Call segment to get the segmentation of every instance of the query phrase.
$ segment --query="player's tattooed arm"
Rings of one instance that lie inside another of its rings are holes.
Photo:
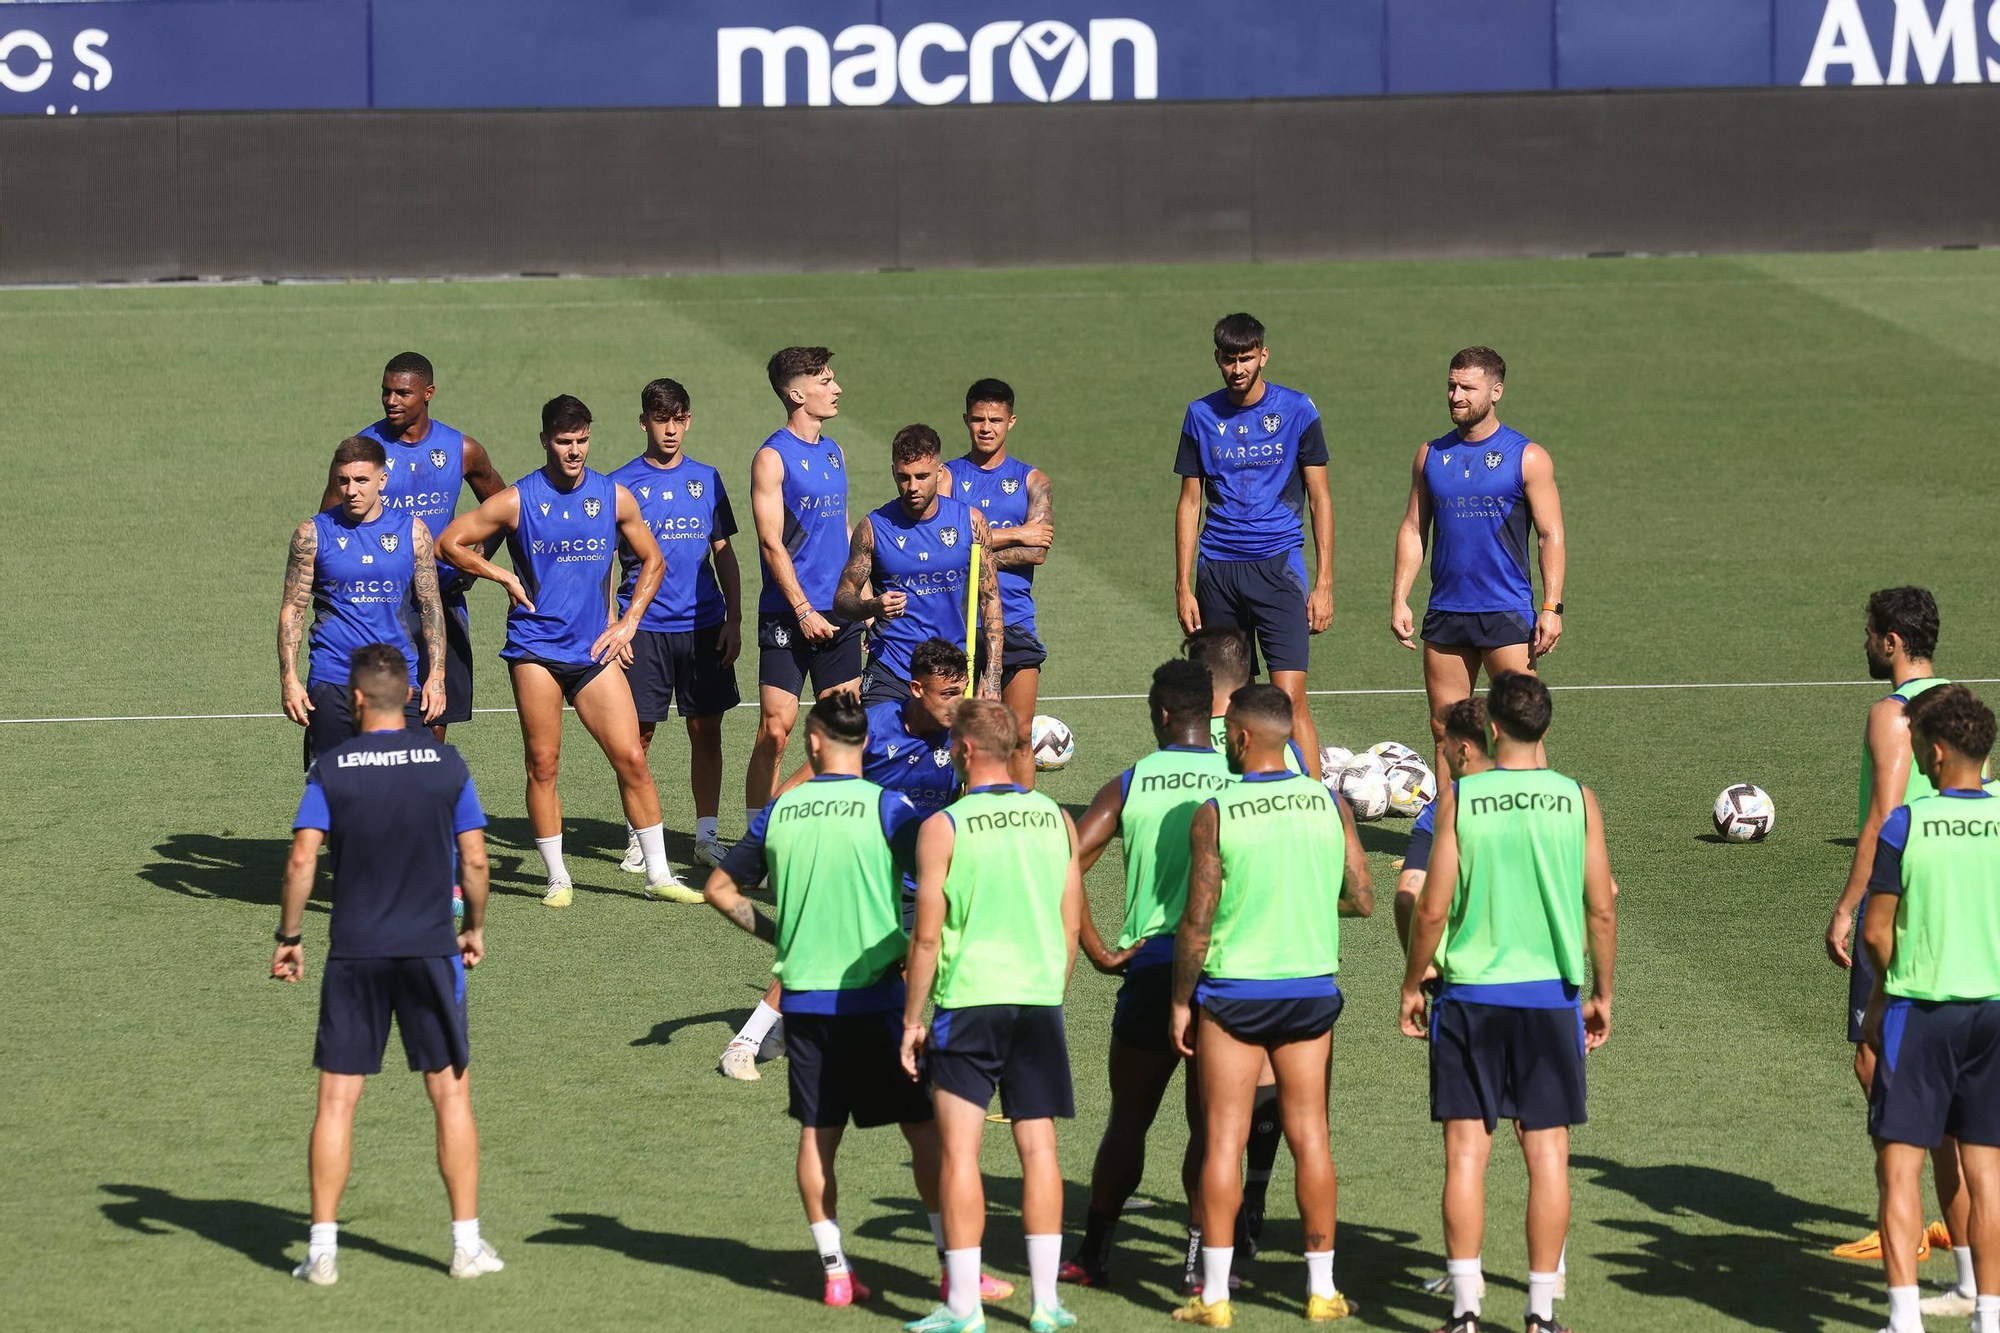
[[[708,903],[733,924],[748,933],[767,943],[775,943],[775,923],[756,910],[753,904],[743,897],[736,882],[722,869],[713,870],[704,888],[704,896]]]
[[[865,520],[851,529],[849,555],[838,582],[834,598],[833,611],[836,617],[850,621],[901,616],[905,607],[905,595],[895,589],[879,596],[869,596],[874,566],[873,523]]]
[[[298,676],[298,658],[312,602],[317,539],[316,523],[309,519],[300,524],[291,538],[278,623],[277,645],[282,707],[287,716],[300,725],[307,725],[312,706],[306,689]]]
[[[1004,616],[994,560],[987,559],[980,562],[978,596],[980,628],[985,656],[978,683],[980,697],[998,700],[1001,696],[1004,651]],[[974,541],[983,545],[988,541],[988,528],[984,517],[975,510],[972,515]]]
[[[1052,482],[1040,469],[1031,469],[1025,482],[1029,497],[1029,507],[1024,521],[1016,527],[993,529],[994,561],[1000,567],[1036,566],[1044,563],[1054,540]]]
[[[414,561],[413,588],[418,606],[420,625],[429,671],[427,678],[420,685],[420,711],[426,721],[432,721],[443,712],[446,705],[444,690],[445,629],[432,536],[422,519],[412,519],[412,549]]]

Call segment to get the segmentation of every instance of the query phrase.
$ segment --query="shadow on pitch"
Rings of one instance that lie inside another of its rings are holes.
[[[685,1029],[710,1024],[720,1024],[732,1034],[741,1028],[751,1015],[752,1009],[747,1007],[739,1010],[721,1010],[664,1020],[656,1024],[646,1035],[634,1039],[628,1044],[635,1047],[657,1045],[670,1045],[673,1037]],[[763,987],[746,987],[761,995]]]
[[[100,1205],[102,1215],[117,1226],[145,1235],[160,1236],[183,1230],[238,1253],[260,1266],[289,1275],[295,1260],[286,1252],[304,1243],[309,1218],[305,1213],[247,1200],[180,1197],[164,1189],[134,1184],[102,1184],[99,1189],[118,1198]],[[441,1260],[375,1241],[343,1227],[341,1247],[437,1271],[449,1271]]]
[[[818,1304],[823,1291],[816,1257],[804,1246],[779,1250],[760,1248],[726,1235],[643,1230],[631,1227],[614,1217],[591,1213],[557,1213],[550,1218],[558,1226],[526,1237],[527,1244],[587,1246],[606,1250],[640,1262],[670,1266],[706,1276],[719,1276],[749,1290],[791,1296]],[[927,1309],[936,1300],[936,1279],[867,1255],[854,1255],[856,1270],[877,1295],[892,1295]]]
[[[158,887],[193,898],[217,898],[259,905],[278,904],[291,840],[191,833],[174,835],[151,848],[158,859],[140,868],[137,877]],[[326,911],[325,902],[308,903],[309,910]]]

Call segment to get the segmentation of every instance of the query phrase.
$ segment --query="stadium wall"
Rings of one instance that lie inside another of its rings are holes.
[[[1980,165],[2000,160],[2000,89],[1951,85],[1842,89],[1754,89],[1240,102],[937,107],[222,113],[0,118],[0,282],[551,273],[689,273],[1644,252],[1818,250],[2000,244],[2000,177]]]

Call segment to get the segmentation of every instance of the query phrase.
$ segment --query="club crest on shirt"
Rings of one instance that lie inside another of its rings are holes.
[[[1485,467],[1489,470],[1497,469],[1504,460],[1504,455],[1497,451],[1487,451],[1484,456]]]
[[[772,639],[775,646],[779,648],[785,648],[789,646],[791,639],[789,631],[784,626],[775,626],[772,630]]]
[[[841,467],[840,457],[837,450],[829,450],[826,454],[827,461],[829,465],[837,469]]]
[[[1263,428],[1267,434],[1277,434],[1282,425],[1282,416],[1278,413],[1273,412],[1263,414],[1261,421]]]
[[[399,543],[399,537],[394,534],[385,534],[379,540],[380,547],[386,553],[394,553]]]
[[[435,469],[441,470],[446,466],[448,459],[447,453],[441,449],[434,449],[429,452],[429,457]]]
[[[940,529],[939,534],[940,539],[944,546],[948,548],[955,547],[958,537],[958,529],[954,526],[947,526]]]
[[[950,751],[946,748],[937,748],[932,750],[932,758],[935,766],[941,768],[948,767],[951,762]]]
[[[582,506],[587,518],[592,519],[597,517],[601,509],[601,502],[592,496],[583,500]],[[670,494],[665,498],[671,498]]]
[[[690,480],[686,485],[686,491],[690,498],[699,499],[704,495],[704,483],[698,480]]]
[[[1001,488],[1005,494],[1012,495],[1018,491],[1020,482],[1016,478],[1008,478],[1001,481]]]

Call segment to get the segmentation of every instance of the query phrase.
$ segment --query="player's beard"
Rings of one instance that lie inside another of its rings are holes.
[[[1893,678],[1893,663],[1885,657],[1879,657],[1871,650],[1865,650],[1870,678],[1876,680],[1886,680]]]

